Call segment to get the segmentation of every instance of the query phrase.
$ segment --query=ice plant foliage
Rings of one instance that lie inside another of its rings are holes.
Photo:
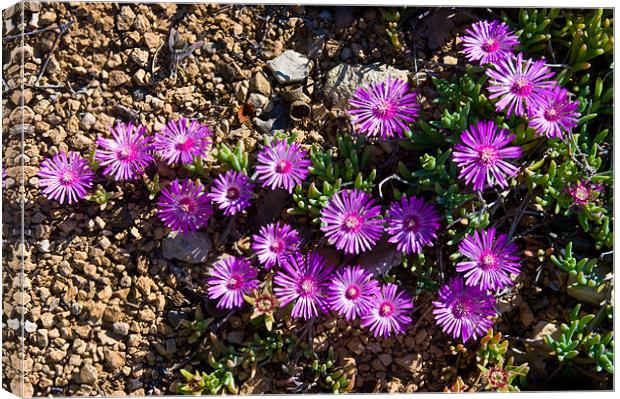
[[[295,318],[300,317],[306,320],[317,316],[321,313],[327,313],[329,308],[326,295],[333,267],[327,264],[324,258],[316,252],[311,252],[307,254],[296,253],[286,258],[282,263],[281,268],[274,277],[274,293],[283,307],[293,301],[291,317]]]
[[[375,295],[379,294],[379,285],[377,281],[372,278],[372,274],[360,266],[347,266],[338,270],[334,275],[329,285],[327,297],[331,309],[349,321],[366,314],[372,310]]]
[[[105,167],[102,174],[111,176],[118,181],[131,180],[136,178],[143,173],[145,168],[153,161],[152,153],[151,138],[146,136],[146,129],[143,125],[136,126],[131,123],[118,123],[115,127],[110,129],[113,138],[108,138],[98,137],[96,142],[99,148],[95,152],[95,158],[101,166]]]
[[[388,211],[386,220],[387,224],[386,231],[390,235],[389,242],[397,244],[397,249],[408,254],[421,253],[424,246],[433,246],[433,240],[437,238],[436,232],[439,227],[439,215],[434,207],[415,197],[408,198],[403,195],[400,201],[392,203]]]
[[[465,55],[469,61],[480,61],[480,64],[494,63],[508,58],[512,56],[514,47],[519,44],[518,37],[511,31],[506,23],[495,20],[491,22],[484,20],[473,24],[466,30],[466,34],[462,39],[464,51]]]
[[[360,190],[343,190],[333,195],[321,213],[321,230],[325,233],[329,243],[349,254],[358,254],[372,248],[380,238],[383,231],[380,206],[376,204],[370,195]]]
[[[231,309],[241,307],[244,302],[244,295],[247,295],[258,286],[257,271],[246,258],[230,256],[222,260],[214,265],[207,282],[208,287],[207,292],[209,298],[214,300],[219,298],[217,305],[218,308]]]
[[[309,168],[311,161],[306,157],[307,151],[302,149],[298,143],[294,142],[289,144],[284,140],[277,140],[271,146],[267,146],[258,154],[256,170],[258,178],[262,183],[264,187],[269,187],[273,190],[278,188],[282,188],[292,193],[293,189],[297,184],[301,184],[309,174]]]
[[[158,203],[158,216],[166,226],[177,232],[186,233],[190,231],[195,231],[207,224],[210,217],[213,213],[213,210],[203,186],[200,182],[194,182],[188,179],[181,181],[176,179],[169,185],[162,189]]]
[[[554,75],[542,60],[523,60],[523,56],[520,52],[516,57],[510,57],[492,64],[492,68],[487,68],[486,73],[491,79],[489,83],[490,99],[501,98],[496,104],[497,111],[505,110],[509,117],[514,114],[518,116],[530,115],[543,105],[557,83],[549,79]]]
[[[300,242],[299,233],[287,224],[278,222],[261,227],[259,233],[253,236],[252,248],[257,254],[259,261],[266,269],[270,269],[276,265],[279,265],[283,259],[298,250]]]
[[[509,274],[516,274],[520,272],[519,258],[516,254],[517,248],[515,244],[511,243],[505,234],[496,235],[496,231],[493,227],[487,230],[477,231],[472,235],[466,236],[461,242],[459,246],[460,253],[466,256],[469,260],[461,262],[456,265],[456,271],[463,273],[467,285],[476,286],[484,290],[497,290],[513,284]]]
[[[408,124],[414,122],[419,112],[420,106],[415,92],[409,92],[409,85],[405,80],[388,78],[385,82],[372,83],[365,87],[358,88],[349,102],[350,108],[348,112],[352,117],[352,121],[357,127],[358,133],[373,138],[378,138],[384,140],[395,137],[403,137],[404,132],[409,129]]]
[[[492,186],[508,187],[507,177],[512,177],[518,174],[518,168],[505,160],[519,158],[522,154],[521,148],[517,146],[507,146],[515,137],[505,129],[501,129],[492,121],[481,121],[461,133],[462,144],[456,144],[454,148],[453,159],[460,169],[459,177],[464,179],[466,184],[472,184],[473,188],[480,191]]]
[[[253,190],[254,186],[250,181],[248,177],[242,173],[231,170],[218,176],[213,183],[210,191],[208,195],[209,199],[217,204],[224,214],[228,216],[236,214],[242,211],[251,205],[250,201],[253,195]]]
[[[433,314],[438,325],[442,327],[443,331],[456,339],[461,338],[464,343],[471,338],[476,338],[485,334],[494,324],[491,318],[496,316],[495,305],[495,297],[478,287],[466,286],[461,277],[454,277],[445,285],[440,288],[438,294],[438,300],[433,302],[434,307]]]
[[[154,143],[154,148],[159,154],[164,161],[171,165],[178,163],[185,164],[192,164],[194,157],[202,157],[206,155],[211,142],[210,138],[212,134],[209,128],[195,120],[189,120],[185,118],[181,118],[176,121],[169,121],[162,130],[156,133]]]
[[[564,139],[564,134],[571,131],[577,124],[580,114],[577,110],[579,105],[578,101],[571,101],[569,97],[569,91],[563,88],[558,86],[546,96],[540,106],[533,111],[529,120],[529,125],[537,131],[540,135],[544,135],[548,138],[555,138]]]
[[[40,186],[44,195],[49,199],[56,200],[61,204],[66,203],[71,204],[85,198],[92,185],[94,174],[87,160],[79,155],[77,152],[61,152],[51,158],[45,159],[41,164],[40,170],[38,174]]]
[[[399,291],[397,285],[389,283],[382,286],[380,293],[376,294],[373,299],[373,305],[370,311],[362,316],[361,327],[368,327],[374,336],[379,336],[388,337],[393,334],[401,334],[405,332],[406,328],[412,321],[410,314],[413,308],[412,298],[403,291]]]

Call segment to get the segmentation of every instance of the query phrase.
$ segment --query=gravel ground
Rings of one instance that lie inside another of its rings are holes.
[[[197,349],[189,342],[185,320],[192,320],[196,306],[215,312],[203,299],[204,265],[224,254],[247,254],[252,226],[277,217],[290,218],[285,211],[291,198],[274,195],[260,199],[248,214],[240,217],[227,235],[228,219],[216,217],[206,230],[181,243],[169,239],[140,183],[115,184],[102,178],[95,182],[114,194],[105,206],[84,201],[68,208],[46,200],[38,191],[36,173],[43,158],[59,151],[90,151],[98,134],[106,134],[114,120],[136,120],[152,130],[160,128],[168,119],[182,116],[201,119],[215,130],[217,141],[233,145],[241,139],[249,153],[275,128],[295,128],[303,144],[333,145],[332,131],[343,128],[340,93],[347,85],[333,81],[344,74],[354,82],[359,71],[337,69],[380,62],[397,70],[386,72],[377,67],[377,75],[406,73],[424,96],[430,95],[427,74],[448,75],[459,67],[456,34],[472,20],[470,14],[441,9],[415,12],[407,21],[406,49],[398,52],[389,44],[382,16],[377,8],[335,8],[146,4],[25,3],[26,31],[44,30],[26,37],[23,51],[16,40],[4,41],[3,130],[4,161],[8,175],[3,208],[3,324],[3,387],[18,393],[21,368],[25,374],[24,396],[99,395],[117,396],[175,393],[180,369]],[[320,319],[315,326],[314,346],[318,353],[334,346],[338,363],[353,380],[356,392],[393,392],[440,391],[452,381],[458,367],[445,336],[438,331],[428,310],[431,298],[423,295],[416,300],[415,322],[405,335],[379,340],[369,338],[366,332],[344,321]],[[529,359],[535,377],[544,380],[549,373],[536,346],[550,329],[548,321],[559,317],[561,295],[546,296],[562,283],[559,275],[542,274],[540,288],[530,286],[536,269],[533,261],[511,293],[503,297],[500,329],[531,338],[532,349],[514,355]],[[277,371],[267,368],[242,386],[242,393],[287,392]],[[219,333],[223,340],[240,340],[247,317],[233,315]],[[5,36],[18,34],[19,12],[4,12]],[[25,246],[19,246],[19,195],[25,196]],[[20,94],[17,64],[24,54],[26,91]],[[287,58],[284,66],[268,62],[290,50],[299,53]],[[389,159],[389,147],[373,146],[373,156]],[[186,251],[199,242],[203,252],[192,258]],[[24,190],[19,192],[19,166],[24,161]],[[24,329],[25,360],[20,359],[19,338]],[[292,68],[287,78],[272,72],[274,68]],[[158,174],[170,178],[174,172],[160,166]],[[438,115],[430,103],[423,101],[425,112]],[[304,100],[298,110],[292,110],[293,98]],[[527,248],[533,255],[540,247],[535,240]],[[172,51],[168,44],[175,31],[179,34]],[[25,139],[21,155],[18,136],[23,129]],[[297,83],[284,82],[298,74],[303,78]],[[20,252],[25,256],[23,275],[20,271]],[[24,98],[23,123],[19,104]],[[217,160],[206,160],[216,168]]]

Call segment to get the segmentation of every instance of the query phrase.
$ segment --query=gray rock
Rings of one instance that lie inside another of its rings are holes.
[[[37,324],[26,320],[24,324],[24,330],[28,333],[33,333],[37,331]]]
[[[348,100],[354,93],[358,87],[367,85],[372,82],[378,82],[386,80],[388,78],[395,78],[407,80],[409,72],[404,70],[400,70],[384,64],[375,63],[366,65],[355,65],[341,64],[333,68],[328,72],[323,86],[323,90],[330,102],[332,107],[342,109],[346,109]]]
[[[304,81],[310,73],[311,64],[308,58],[301,54],[291,50],[287,50],[279,56],[274,59],[267,62],[267,65],[279,83],[284,84],[296,83]]]
[[[163,241],[163,254],[165,258],[171,260],[175,259],[192,264],[197,264],[206,262],[210,251],[212,247],[211,241],[207,233],[203,232],[190,232],[185,234],[170,233]]]
[[[91,113],[85,113],[80,121],[80,127],[85,130],[90,130],[96,123],[96,117]]]
[[[47,253],[50,252],[50,247],[51,245],[49,240],[42,240],[37,243],[39,251],[43,253]]]
[[[252,108],[258,112],[266,105],[269,100],[267,97],[259,93],[251,93],[248,98],[247,103],[254,107]]]
[[[269,135],[273,135],[275,132],[288,129],[291,121],[289,116],[288,109],[282,104],[281,99],[278,97],[271,100],[265,107],[262,114],[254,120],[256,127],[263,133]],[[269,111],[265,110],[269,109]]]
[[[19,329],[21,324],[20,323],[19,319],[15,319],[17,318],[13,319],[9,319],[7,323],[8,327],[13,330],[17,330]]]
[[[396,249],[396,245],[388,243],[387,240],[383,239],[377,243],[377,245],[371,250],[360,256],[358,263],[364,268],[369,271],[375,276],[383,275],[389,272],[392,268],[401,264],[403,260],[403,256],[401,252]]]
[[[112,329],[114,333],[119,335],[124,336],[128,335],[130,327],[128,323],[124,322],[116,322],[112,325]]]

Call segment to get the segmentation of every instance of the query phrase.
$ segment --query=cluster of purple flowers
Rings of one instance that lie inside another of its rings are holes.
[[[189,164],[193,161],[193,157],[205,155],[210,144],[211,131],[208,127],[181,117],[178,121],[171,121],[153,137],[146,136],[147,128],[141,125],[137,126],[131,123],[119,123],[110,129],[111,138],[98,137],[96,141],[97,147],[94,154],[94,159],[103,169],[103,175],[112,177],[116,181],[134,180],[141,176],[149,165],[155,161],[155,154],[161,159],[171,165],[178,163]],[[87,159],[76,153],[61,153],[43,162],[40,169],[40,185],[48,198],[56,200],[62,203],[66,201],[70,204],[86,197],[95,177]],[[188,184],[180,184],[181,188],[172,191],[187,190]],[[69,177],[71,171],[77,172],[73,178]]]
[[[433,302],[435,319],[445,332],[464,341],[484,335],[493,324],[492,318],[497,315],[494,308],[495,300],[494,293],[498,290],[513,284],[510,274],[516,274],[520,272],[519,258],[516,254],[517,248],[515,244],[511,243],[506,235],[502,234],[497,235],[494,227],[487,230],[477,231],[472,235],[466,236],[459,245],[459,252],[468,259],[456,264],[456,271],[464,275],[451,278],[450,282],[439,289],[438,300]]]
[[[381,208],[368,193],[354,189],[352,190],[342,190],[332,196],[321,213],[322,224],[321,229],[325,234],[329,243],[349,254],[358,254],[372,249],[383,234],[384,228],[384,222],[381,216]],[[396,243],[398,250],[407,254],[420,253],[423,247],[427,245],[432,246],[432,240],[437,237],[436,232],[439,227],[439,215],[433,206],[416,197],[408,198],[403,195],[400,201],[392,203],[387,213],[385,230],[389,236],[389,242]]]
[[[481,21],[472,25],[463,38],[465,54],[470,61],[478,61],[489,66],[486,72],[491,79],[489,89],[491,99],[500,98],[496,105],[497,112],[506,110],[508,116],[514,115],[527,117],[530,125],[541,135],[563,139],[564,134],[576,126],[579,115],[577,111],[578,102],[570,100],[568,90],[560,87],[557,82],[551,79],[554,75],[543,60],[524,59],[521,53],[515,55],[513,51],[518,42],[517,38],[505,23],[497,21]]]
[[[360,266],[345,266],[335,271],[319,253],[311,252],[304,254],[293,249],[297,244],[284,245],[291,252],[279,259],[280,268],[273,277],[275,297],[282,306],[292,304],[291,316],[307,320],[332,311],[350,321],[359,318],[363,327],[368,327],[375,336],[386,336],[403,333],[412,320],[409,314],[413,307],[412,298],[393,284],[380,285],[373,277],[371,273]],[[207,283],[207,293],[210,299],[219,299],[217,306],[221,308],[230,309],[242,306],[244,296],[258,286],[257,269],[253,268],[247,258],[229,257],[213,265]]]
[[[569,92],[552,79],[554,74],[543,60],[524,59],[523,54],[513,52],[515,46],[519,44],[518,39],[505,23],[497,21],[479,21],[470,27],[463,38],[464,52],[469,61],[476,61],[488,66],[486,73],[490,77],[489,85],[490,99],[497,99],[496,111],[505,111],[508,117],[514,115],[526,118],[529,125],[537,134],[552,138],[564,139],[564,135],[576,126],[580,115],[577,110],[579,103],[570,99]],[[521,157],[522,151],[517,147],[506,147],[514,137],[508,131],[497,126],[492,122],[481,121],[462,133],[461,138],[464,143],[456,146],[453,154],[454,160],[461,169],[460,176],[477,191],[497,185],[507,187],[506,177],[514,177],[519,169],[505,160]]]
[[[262,268],[272,275],[275,296],[282,307],[291,304],[291,317],[308,319],[332,312],[350,321],[357,319],[377,337],[403,333],[412,322],[413,298],[393,283],[382,284],[363,266],[332,266],[317,251],[303,252],[300,233],[291,226],[279,221],[262,227],[252,238],[252,247]],[[496,109],[525,119],[540,136],[561,139],[575,127],[579,118],[578,103],[570,99],[569,92],[552,79],[554,75],[542,60],[525,59],[514,51],[520,41],[505,23],[482,21],[471,25],[463,39],[464,53],[468,60],[487,66],[490,99],[496,99]],[[283,189],[290,193],[308,177],[311,161],[298,143],[277,140],[259,152],[255,169],[256,183],[244,173],[231,170],[217,175],[208,188],[198,180],[175,179],[163,188],[158,199],[158,216],[167,227],[182,234],[207,226],[216,206],[226,217],[240,213],[250,207],[257,181],[267,189]],[[457,248],[464,259],[455,265],[456,275],[440,288],[432,307],[435,320],[448,335],[464,341],[483,335],[494,324],[496,291],[514,284],[512,277],[520,272],[517,246],[504,234],[490,227],[466,236]],[[321,229],[330,245],[347,254],[357,255],[372,250],[384,234],[397,250],[409,255],[421,253],[439,237],[440,217],[435,207],[421,198],[403,195],[384,210],[369,193],[355,189],[342,189],[330,198],[320,214]],[[148,167],[158,159],[172,166],[187,165],[207,155],[213,139],[210,129],[196,121],[181,119],[169,122],[151,138],[145,127],[121,123],[111,129],[111,138],[98,137],[94,159],[103,169],[102,174],[118,181],[134,180],[145,174]],[[460,132],[461,143],[455,145],[452,155],[461,179],[475,190],[481,191],[494,186],[509,187],[508,179],[517,175],[520,169],[509,161],[522,157],[522,148],[510,144],[516,136],[490,120],[482,120]],[[421,110],[417,97],[405,80],[389,79],[359,88],[349,102],[351,118],[357,133],[373,139],[403,138]],[[39,174],[42,191],[48,198],[71,204],[85,197],[92,187],[95,174],[87,159],[74,152],[59,154],[43,162]],[[215,263],[210,270],[206,291],[221,309],[241,308],[247,295],[259,286],[259,271],[248,258],[230,256]],[[567,189],[575,204],[584,205],[592,198],[592,187],[579,183]]]
[[[103,175],[119,181],[134,180],[144,174],[148,166],[158,158],[172,166],[178,164],[187,165],[206,155],[210,146],[212,133],[208,127],[197,122],[181,118],[177,121],[170,121],[152,137],[146,135],[146,127],[120,123],[111,129],[111,138],[98,137],[94,159],[103,169]],[[209,191],[198,181],[194,182],[176,179],[162,189],[158,203],[158,215],[166,226],[183,233],[197,230],[205,225],[213,212],[211,204],[215,204],[227,216],[237,214],[250,206],[254,185],[246,175],[240,172],[228,171],[215,178]],[[88,160],[76,152],[61,153],[42,162],[39,174],[42,191],[48,198],[70,204],[86,197],[93,185],[95,175]],[[290,192],[307,177],[310,162],[306,157],[307,152],[297,143],[290,144],[285,141],[277,141],[271,146],[265,147],[258,156],[257,175],[263,186],[273,189],[281,188]]]

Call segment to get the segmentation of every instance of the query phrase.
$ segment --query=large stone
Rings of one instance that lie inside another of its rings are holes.
[[[185,262],[193,264],[197,264],[206,262],[212,246],[211,241],[207,233],[201,232],[190,232],[185,234],[172,233],[163,240],[163,253],[164,257],[170,260],[176,259]]]
[[[328,72],[323,86],[323,90],[330,103],[333,108],[346,109],[348,100],[360,86],[365,86],[371,83],[384,81],[388,78],[408,80],[409,71],[397,69],[384,64],[376,63],[367,65],[357,65],[341,64],[333,68]]]
[[[310,61],[308,58],[301,54],[291,50],[287,50],[279,56],[267,62],[267,65],[279,83],[282,84],[298,83],[304,81],[310,73],[311,66]]]

